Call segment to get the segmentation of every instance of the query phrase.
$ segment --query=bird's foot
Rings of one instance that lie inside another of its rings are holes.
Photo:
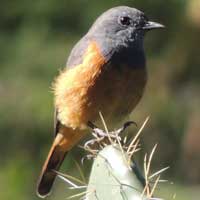
[[[133,124],[137,126],[137,124],[136,123],[132,121],[127,121],[129,122],[125,122],[122,127],[114,131],[108,132],[109,131],[105,131],[99,128],[94,124],[92,122],[88,122],[88,126],[92,129],[92,134],[94,137],[94,139],[92,139],[86,142],[84,146],[86,148],[91,147],[89,148],[100,146],[104,146],[106,144],[112,143],[116,141],[121,141],[121,139],[120,134],[128,128],[129,126]]]

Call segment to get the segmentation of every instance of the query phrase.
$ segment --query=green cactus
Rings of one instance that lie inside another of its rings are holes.
[[[104,149],[100,151],[93,164],[88,186],[86,199],[89,200],[130,200],[146,200],[147,198],[142,194],[144,189],[144,184],[145,182],[137,167],[136,168],[135,163],[128,163],[128,156],[126,152],[122,151],[119,145],[108,145]]]
[[[152,196],[160,178],[160,174],[168,168],[161,169],[152,175],[150,175],[150,167],[153,155],[155,151],[157,145],[155,145],[152,151],[149,156],[145,155],[144,164],[144,177],[142,174],[136,164],[132,159],[133,155],[138,149],[139,140],[139,136],[148,120],[148,117],[133,139],[129,142],[125,142],[120,135],[129,125],[133,124],[132,122],[128,122],[124,124],[122,128],[121,128],[116,131],[108,132],[106,128],[106,132],[98,128],[94,125],[90,124],[94,138],[85,144],[85,150],[89,153],[89,157],[94,157],[94,160],[87,187],[86,192],[82,192],[74,195],[68,198],[74,198],[79,197],[83,195],[85,200],[160,200],[157,198],[153,198]],[[60,178],[61,178],[74,188],[76,189],[80,189],[83,187],[72,183],[71,181],[77,182],[77,179],[63,174],[58,172],[56,172]],[[156,178],[155,183],[151,178]],[[150,188],[150,182],[154,183]]]

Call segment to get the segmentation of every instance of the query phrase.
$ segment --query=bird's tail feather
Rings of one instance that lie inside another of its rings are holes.
[[[47,158],[43,166],[41,174],[39,178],[38,184],[37,187],[37,193],[40,197],[44,198],[49,195],[53,184],[56,177],[56,173],[52,170],[59,170],[60,167],[65,157],[67,152],[62,148],[60,148],[59,144],[62,140],[63,139],[62,136],[58,135],[57,135],[50,150]]]

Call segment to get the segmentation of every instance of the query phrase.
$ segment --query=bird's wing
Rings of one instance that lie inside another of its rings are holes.
[[[58,112],[56,108],[55,107],[54,114],[54,136],[55,138],[57,134],[59,129],[60,123],[57,117]]]

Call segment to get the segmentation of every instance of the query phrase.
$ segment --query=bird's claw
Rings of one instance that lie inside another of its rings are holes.
[[[96,125],[89,121],[88,124],[88,125],[92,130],[92,134],[94,137],[94,139],[92,139],[86,142],[84,146],[84,148],[86,148],[98,145],[98,146],[102,144],[106,141],[110,141],[110,139],[113,140],[117,140],[121,141],[121,137],[119,135],[127,128],[131,125],[134,124],[136,126],[138,125],[133,121],[129,121],[124,123],[123,126],[115,131],[110,132],[106,132],[103,130],[97,127]]]
[[[127,129],[130,125],[134,124],[137,128],[137,126],[136,122],[132,121],[128,121],[124,123],[122,127],[115,131],[113,131],[114,133],[118,135],[122,133],[122,132],[126,130],[126,127]],[[111,131],[111,133],[112,133],[112,132]]]

